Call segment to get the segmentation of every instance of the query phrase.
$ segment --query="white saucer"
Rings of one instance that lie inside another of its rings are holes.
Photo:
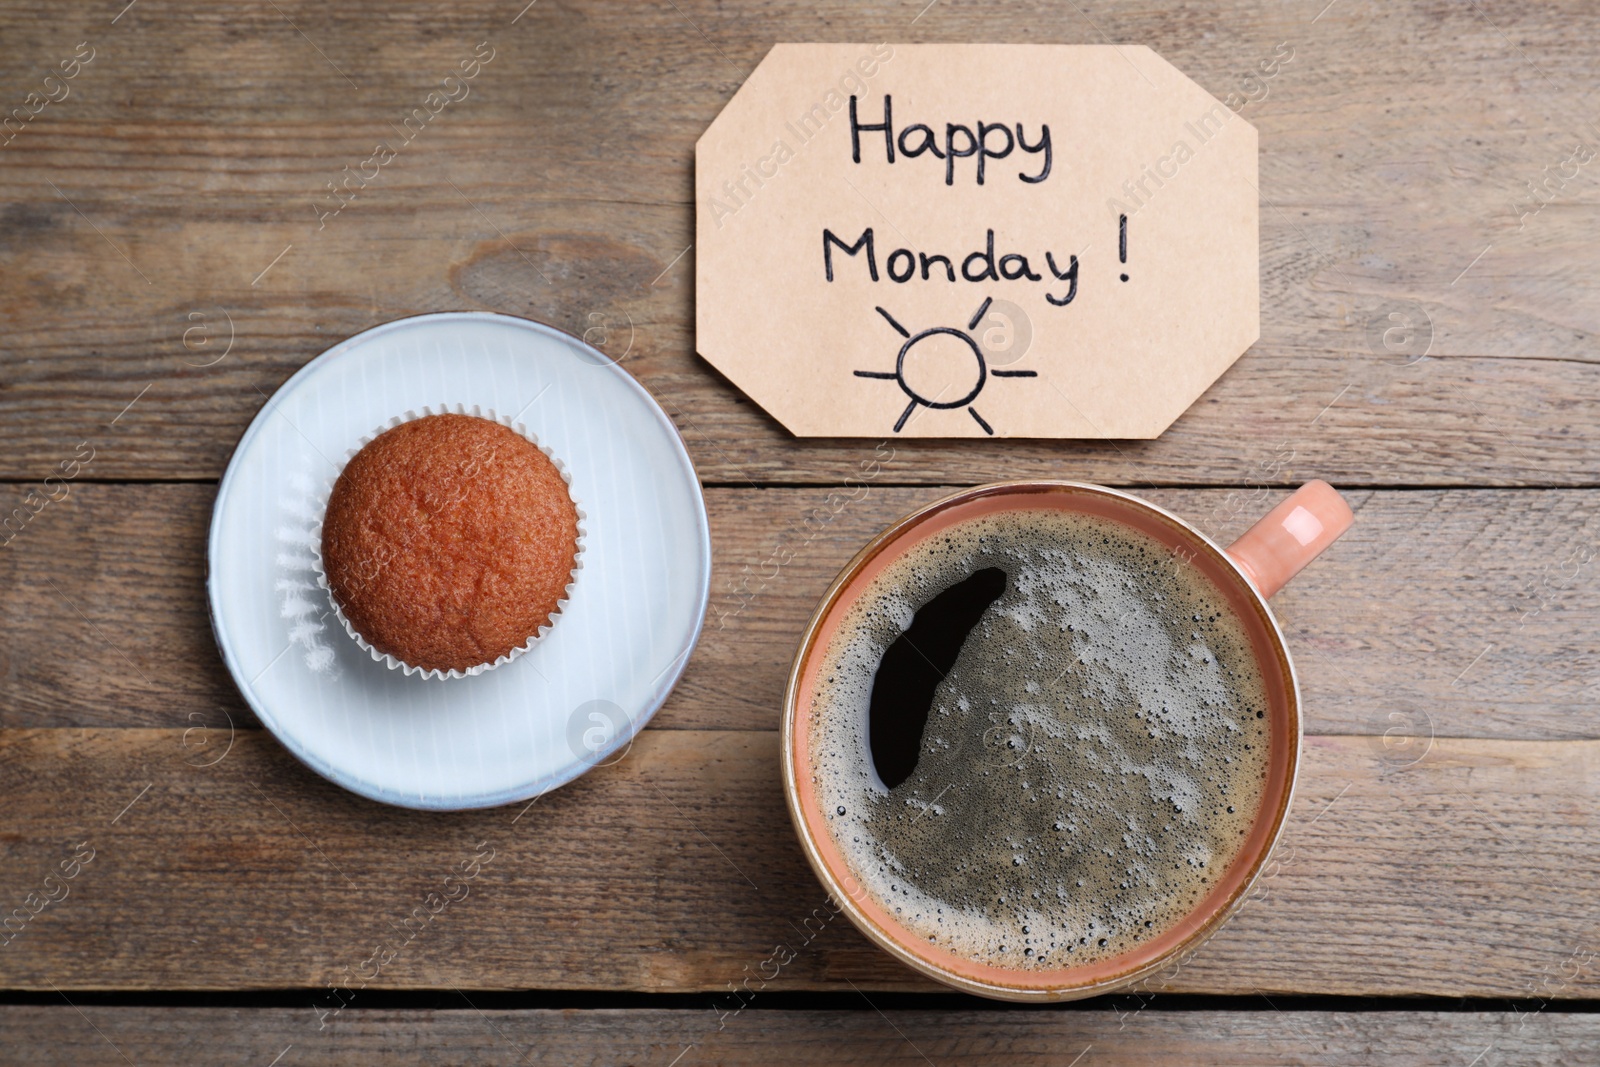
[[[526,800],[621,756],[681,676],[700,632],[708,604],[711,560],[708,524],[697,476],[674,425],[636,380],[595,349],[551,327],[495,313],[442,313],[389,322],[339,343],[301,369],[262,408],[242,438],[218,488],[209,541],[208,591],[213,628],[224,661],[254,713],[297,758],[334,783],[379,802],[446,811]],[[456,404],[495,409],[526,424],[571,471],[573,494],[586,512],[587,542],[580,577],[554,628],[524,656],[473,678],[433,680],[409,677],[370,658],[341,628],[311,566],[321,517],[313,503],[361,438],[405,410]]]

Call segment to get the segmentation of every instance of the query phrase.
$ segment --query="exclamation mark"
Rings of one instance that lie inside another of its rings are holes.
[[[1124,214],[1119,216],[1119,262],[1125,265],[1127,261],[1127,216]],[[1127,282],[1130,276],[1123,272],[1120,276],[1121,281]]]

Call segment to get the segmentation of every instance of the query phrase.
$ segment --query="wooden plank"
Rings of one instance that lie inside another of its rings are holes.
[[[770,989],[925,990],[933,988],[834,918],[788,827],[778,782],[777,737],[770,733],[647,730],[626,758],[524,808],[437,815],[375,806],[318,779],[260,731],[239,731],[225,757],[208,767],[192,766],[177,729],[0,730],[0,801],[7,813],[0,877],[14,909],[34,890],[62,897],[30,919],[0,952],[0,988],[88,990],[310,988],[330,1012],[368,987],[723,991],[768,977],[762,965],[783,945],[795,958],[767,982]],[[1584,998],[1599,990],[1600,920],[1591,890],[1600,874],[1600,741],[1441,740],[1414,766],[1389,762],[1377,737],[1310,737],[1285,846],[1252,901],[1196,955],[1160,976],[1152,991]],[[85,851],[72,880],[46,884],[45,877]],[[423,902],[431,891],[457,897],[431,914]]]
[[[1309,732],[1328,734],[1394,734],[1395,758],[1408,758],[1407,737],[1469,736],[1545,739],[1596,737],[1595,697],[1600,691],[1600,651],[1585,636],[1600,631],[1600,593],[1594,580],[1600,494],[1592,490],[1352,492],[1359,519],[1351,533],[1274,600],[1301,670]],[[201,485],[79,485],[62,502],[49,504],[0,555],[0,618],[7,620],[0,650],[0,726],[124,726],[255,725],[217,657],[203,596],[205,539],[213,488]],[[892,488],[869,482],[852,488],[712,489],[706,493],[714,544],[713,595],[706,630],[683,680],[655,722],[658,728],[774,729],[797,636],[833,575],[879,528],[946,491],[937,487]],[[1230,490],[1152,490],[1149,498],[1193,520],[1226,544],[1281,492],[1257,485]]]
[[[1199,5],[1175,20],[1163,4],[1131,1],[1042,14],[1028,3],[938,7],[912,25],[835,0],[816,5],[538,7],[521,17],[409,4],[370,17],[346,6],[294,5],[224,14],[196,5],[131,10],[113,26],[100,12],[47,13],[13,1],[0,9],[8,44],[0,69],[19,87],[87,39],[101,50],[73,87],[0,152],[0,316],[1,478],[42,479],[84,439],[98,446],[97,477],[213,479],[264,396],[331,342],[400,314],[467,307],[530,315],[578,332],[609,324],[630,368],[665,403],[706,479],[723,484],[845,480],[876,442],[793,440],[693,354],[690,172],[692,143],[773,41],[818,38],[1147,42],[1215,93],[1229,94],[1283,43],[1295,54],[1241,112],[1262,131],[1263,339],[1158,442],[958,444],[895,441],[893,481],[964,483],[1061,472],[1110,483],[1241,484],[1286,447],[1321,475],[1361,485],[1593,484],[1600,465],[1592,345],[1600,320],[1591,253],[1600,228],[1593,182],[1567,180],[1534,212],[1525,185],[1561,171],[1581,119],[1564,80],[1543,73],[1592,67],[1600,13],[1582,3],[1316,12],[1318,2],[1261,12],[1242,0]],[[444,112],[339,216],[319,225],[314,205],[441,77],[485,37],[498,49],[468,97]],[[1375,342],[1391,309],[1427,315],[1428,358]],[[226,315],[232,318],[235,348],[214,366]]]
[[[1065,1065],[1092,1048],[1092,1063],[1106,1067],[1166,1062],[1200,1065],[1340,1067],[1377,1062],[1422,1067],[1462,1067],[1478,1055],[1480,1064],[1537,1063],[1558,1067],[1588,1067],[1600,1052],[1600,1020],[1592,1015],[1550,1013],[1301,1012],[1247,1011],[1144,1012],[1121,1028],[1116,1010],[1029,1012],[954,1010],[765,1011],[753,1007],[729,1021],[717,1010],[473,1010],[465,1004],[458,1010],[369,1010],[351,1013],[320,1032],[315,1017],[305,1010],[101,1007],[0,1006],[0,1022],[19,1061],[46,1067],[123,1067],[127,1063],[254,1063],[363,1065],[448,1064],[714,1064],[943,1065],[962,1064]]]

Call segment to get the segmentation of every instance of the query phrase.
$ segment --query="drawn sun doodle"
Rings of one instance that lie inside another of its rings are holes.
[[[855,370],[855,377],[895,380],[911,400],[894,425],[893,431],[899,433],[918,406],[941,410],[964,407],[985,433],[992,436],[995,431],[972,405],[990,377],[1037,378],[1036,370],[989,370],[980,345],[971,333],[982,321],[993,300],[987,297],[963,330],[943,326],[930,328],[913,335],[882,307],[874,308],[905,340],[899,351],[894,372]],[[955,400],[940,399],[947,392],[962,388],[966,391]],[[931,397],[925,394],[930,385],[938,387]]]

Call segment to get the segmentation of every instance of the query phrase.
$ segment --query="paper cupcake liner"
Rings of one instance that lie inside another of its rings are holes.
[[[563,480],[576,510],[577,532],[571,577],[551,616],[526,641],[495,660],[460,670],[429,669],[407,663],[391,654],[382,652],[362,637],[342,611],[328,581],[322,557],[322,518],[318,520],[313,536],[315,546],[314,565],[318,585],[327,593],[333,611],[346,632],[355,643],[389,668],[402,670],[405,675],[431,679],[453,679],[475,676],[509,663],[527,652],[550,631],[569,602],[583,564],[586,533],[586,514],[578,498],[572,493],[571,476],[564,462],[539,441],[536,435],[511,417],[498,415],[492,408],[455,404],[406,411],[363,437],[347,453],[340,471],[322,488],[316,514],[324,516],[335,485],[344,468],[359,451],[381,434],[404,423],[433,415],[454,414],[475,416],[506,426],[536,446],[553,463]]]

